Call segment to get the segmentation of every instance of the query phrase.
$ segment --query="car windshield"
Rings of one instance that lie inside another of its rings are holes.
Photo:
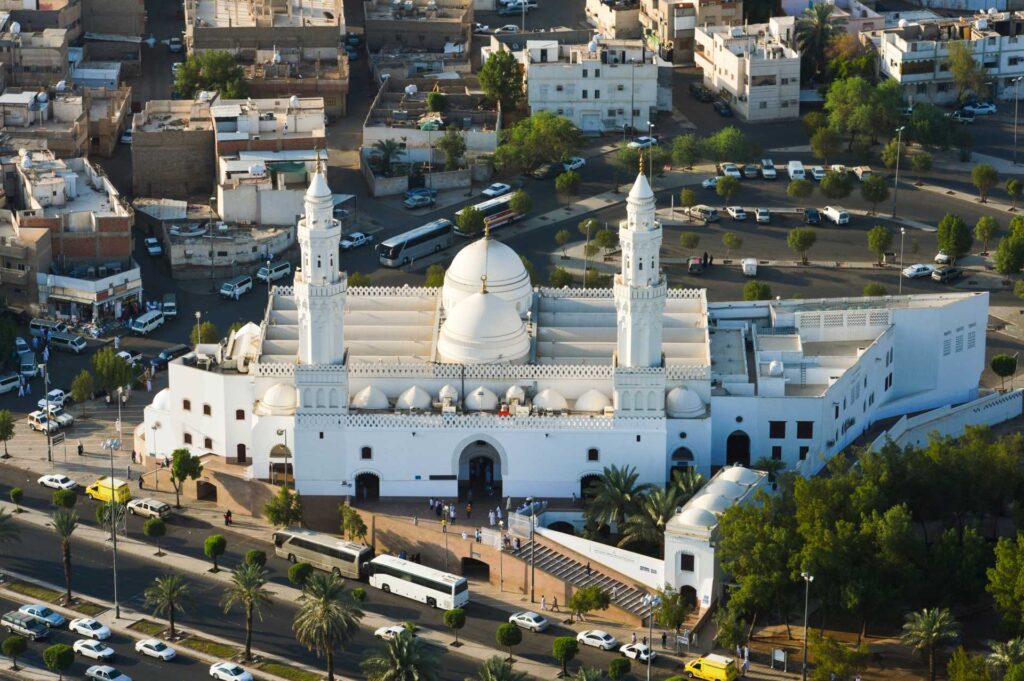
[[[162,642],[155,642],[151,644],[152,648],[157,651],[162,651],[166,649],[168,647]]]
[[[243,670],[239,667],[235,666],[225,667],[224,670],[233,675],[238,675],[242,674]]]

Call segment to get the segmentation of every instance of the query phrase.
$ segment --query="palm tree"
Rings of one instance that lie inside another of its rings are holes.
[[[988,656],[988,661],[991,666],[1004,672],[1010,668],[1017,665],[1024,664],[1024,637],[1018,637],[1005,642],[989,641],[987,644],[992,651]]]
[[[51,514],[51,526],[61,539],[61,551],[66,588],[66,596],[65,605],[70,606],[72,601],[71,582],[72,572],[71,549],[70,540],[78,525],[78,515],[72,509],[60,509]]]
[[[643,495],[649,486],[636,484],[640,474],[631,466],[620,468],[613,464],[604,468],[602,474],[591,486],[588,491],[592,498],[587,502],[585,512],[589,519],[599,525],[607,525],[618,524],[621,532],[621,526],[628,516],[636,511]]]
[[[401,156],[402,152],[401,144],[396,140],[390,138],[385,140],[379,140],[373,144],[374,149],[381,153],[382,174],[386,177],[391,175],[392,163]]]
[[[594,668],[581,667],[578,671],[575,677],[575,681],[602,681],[605,675],[602,670]]]
[[[384,650],[364,660],[360,665],[369,681],[439,681],[439,666],[437,661],[425,648],[421,640],[406,630],[388,642]]]
[[[0,545],[20,541],[20,530],[12,523],[13,515],[0,508]]]
[[[825,72],[825,53],[834,38],[842,33],[845,19],[833,17],[834,5],[830,3],[817,3],[804,10],[797,20],[795,28],[795,36],[797,43],[804,53],[813,59],[816,69],[816,73],[820,75]]]
[[[680,505],[684,504],[697,493],[706,482],[701,474],[697,472],[695,468],[691,467],[683,469],[674,469],[672,476],[672,486],[677,489],[679,497],[678,501]]]
[[[773,483],[777,481],[778,474],[786,468],[785,462],[779,459],[775,459],[767,457],[761,457],[754,462],[752,468],[763,471],[767,473],[769,482]]]
[[[176,611],[184,612],[184,603],[190,598],[190,591],[188,585],[181,576],[174,574],[169,574],[162,577],[155,578],[153,582],[144,592],[144,602],[146,606],[153,608],[155,614],[160,615],[166,614],[169,621],[169,635],[172,640],[176,637],[174,616]]]
[[[328,681],[334,681],[334,653],[336,648],[342,649],[351,642],[359,630],[359,622],[363,615],[350,593],[345,590],[344,580],[335,574],[313,574],[306,583],[299,601],[300,606],[293,623],[293,628],[297,640],[319,656],[326,656],[327,663]]]
[[[623,526],[622,536],[619,542],[620,547],[635,543],[650,544],[660,546],[664,546],[664,533],[667,522],[675,515],[680,504],[677,487],[671,486],[667,489],[655,489],[649,494],[643,498],[638,512],[628,517]]]
[[[501,656],[494,656],[485,661],[481,667],[478,675],[479,681],[524,681],[527,676],[523,673],[514,671],[512,666],[507,659]]]
[[[929,676],[930,681],[935,681],[935,649],[944,642],[957,639],[959,628],[957,622],[948,608],[926,609],[907,615],[901,638],[904,644],[909,645],[915,650],[924,652],[928,656]]]
[[[267,572],[261,565],[254,563],[244,563],[236,568],[232,574],[231,584],[222,596],[221,603],[226,615],[235,604],[241,604],[244,609],[246,630],[245,645],[245,661],[252,661],[251,650],[253,617],[255,613],[262,621],[261,604],[271,604],[272,598],[271,594],[265,587],[267,580]]]

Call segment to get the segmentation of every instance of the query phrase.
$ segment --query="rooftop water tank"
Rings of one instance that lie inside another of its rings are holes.
[[[10,29],[11,34],[19,34],[21,31],[21,26],[19,22],[12,22]]]
[[[405,87],[405,91],[406,95],[412,96],[418,93],[418,87],[414,84],[410,84]]]

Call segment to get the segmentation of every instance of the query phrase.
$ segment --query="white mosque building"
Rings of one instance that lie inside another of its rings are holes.
[[[305,196],[305,217],[297,225],[302,257],[292,285],[274,287],[263,319],[246,325],[221,344],[202,345],[169,365],[169,384],[145,410],[144,435],[150,455],[165,456],[178,447],[239,462],[250,479],[271,479],[289,467],[305,499],[334,503],[343,497],[455,497],[464,493],[567,498],[582,491],[609,464],[636,467],[642,482],[664,483],[675,467],[694,467],[707,477],[728,463],[747,466],[766,456],[810,476],[878,419],[975,399],[984,364],[988,295],[975,292],[896,297],[786,300],[709,304],[703,289],[671,288],[658,264],[663,235],[649,181],[640,173],[627,197],[627,218],[620,223],[621,267],[610,289],[535,288],[514,250],[487,236],[462,249],[449,265],[442,288],[382,287],[350,288],[339,261],[340,224],[332,218],[332,194],[322,171],[316,172]],[[706,511],[687,515],[697,524],[714,515]]]

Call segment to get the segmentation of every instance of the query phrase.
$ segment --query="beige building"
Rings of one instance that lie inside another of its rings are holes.
[[[91,155],[108,157],[112,155],[126,126],[131,105],[131,87],[123,86],[116,89],[100,88],[87,88],[83,89],[88,109],[89,151]]]
[[[25,227],[20,225],[10,210],[0,209],[0,305],[15,312],[32,314],[38,300],[37,273],[49,271],[51,260],[50,231],[44,227]]]
[[[9,86],[50,88],[68,77],[68,32],[64,29],[50,28],[37,32],[25,32],[14,22],[8,21],[0,33],[0,60],[6,69],[6,81]]]
[[[210,112],[211,97],[204,92],[194,100],[152,100],[146,103],[144,109],[133,117],[133,137],[131,145],[134,195],[138,197],[158,196],[177,199],[208,198],[213,190],[216,168],[215,164],[214,127]]]
[[[597,30],[600,35],[608,38],[627,39],[640,38],[642,34],[642,27],[640,21],[640,0],[586,0],[585,8],[587,19]]]
[[[12,87],[0,95],[0,122],[5,132],[22,139],[37,139],[58,158],[82,156],[88,152],[89,129],[87,97],[80,92],[59,92],[52,94]]]
[[[9,13],[11,21],[18,22],[22,30],[28,32],[36,32],[51,28],[67,29],[69,42],[77,41],[82,35],[83,31],[82,17],[83,13],[83,0],[0,0],[0,12]],[[102,4],[108,0],[92,0],[92,4]]]
[[[301,58],[299,49],[278,49],[276,60],[244,64],[250,96],[261,99],[286,98],[294,95],[303,98],[321,98],[324,103],[324,112],[330,116],[345,116],[347,112],[347,97],[349,86],[349,66],[347,56],[341,51],[335,60],[322,59],[306,60]]]
[[[391,0],[366,0],[364,4],[366,40],[367,48],[372,52],[393,48],[409,48],[431,53],[467,54],[471,48],[473,30],[474,12],[472,0],[406,0],[402,3]]]
[[[710,26],[743,24],[743,0],[640,0],[640,21],[649,46],[658,51],[659,56],[676,64],[694,62],[694,45],[696,26]]]

